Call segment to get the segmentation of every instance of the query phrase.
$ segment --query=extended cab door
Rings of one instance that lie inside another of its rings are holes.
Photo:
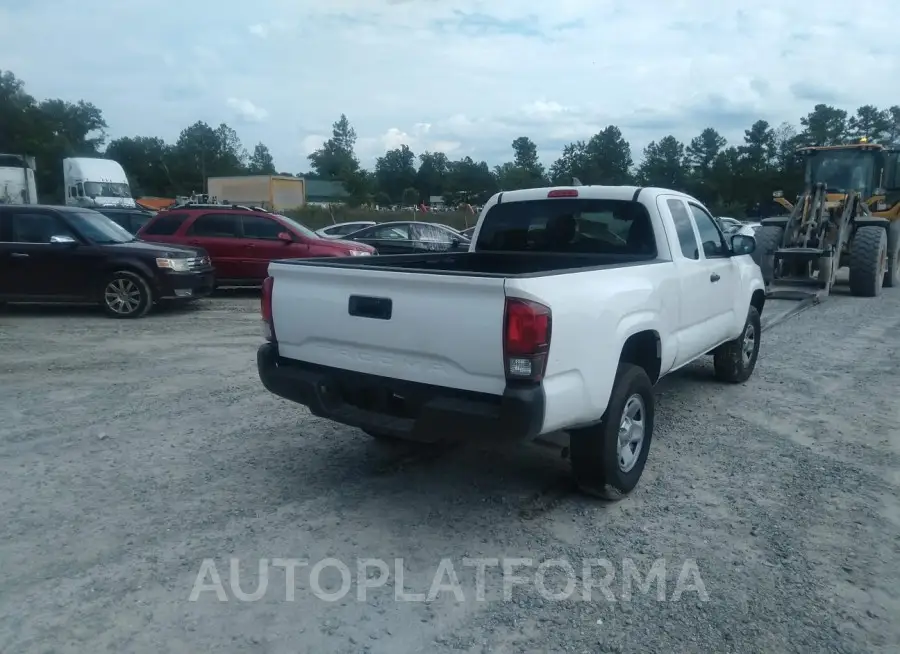
[[[715,343],[733,338],[736,334],[732,333],[736,324],[743,326],[746,316],[741,316],[739,321],[735,313],[735,297],[740,291],[741,278],[739,269],[722,232],[714,218],[699,204],[688,201],[688,207],[692,214],[701,246],[700,252],[709,274],[710,285],[709,300],[715,311],[714,332],[717,336]]]
[[[712,296],[715,292],[714,288],[720,280],[715,281],[708,262],[702,255],[696,227],[687,203],[683,198],[678,196],[660,195],[657,201],[660,214],[670,216],[674,225],[678,243],[671,243],[672,254],[679,272],[680,302],[678,323],[675,330],[677,342],[677,353],[673,367],[679,367],[708,351],[717,341],[719,332],[724,333],[719,324],[719,316],[723,308]]]

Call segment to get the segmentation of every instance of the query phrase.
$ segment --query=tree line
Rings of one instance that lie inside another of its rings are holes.
[[[447,204],[481,204],[496,191],[569,183],[575,178],[586,184],[643,184],[683,190],[699,198],[718,214],[739,216],[770,212],[772,190],[797,194],[803,185],[802,163],[794,153],[799,146],[834,145],[861,139],[900,146],[900,105],[883,109],[867,104],[853,112],[819,103],[796,125],[787,121],[775,126],[762,119],[748,126],[740,143],[730,143],[711,125],[685,144],[670,134],[648,144],[636,165],[631,147],[619,128],[611,124],[590,138],[565,145],[559,158],[547,169],[540,161],[535,141],[523,135],[511,142],[512,161],[493,167],[467,156],[454,161],[442,152],[414,153],[406,144],[383,153],[371,171],[363,168],[355,152],[357,134],[345,114],[333,124],[331,137],[309,156],[311,171],[295,175],[344,183],[354,204],[413,205],[441,195]],[[107,142],[107,125],[100,108],[87,101],[72,103],[57,99],[37,100],[26,92],[24,82],[8,71],[0,71],[0,152],[36,156],[38,188],[44,202],[62,199],[61,158],[73,156],[104,156],[118,161],[128,173],[134,195],[170,197],[204,191],[207,177],[242,174],[295,174],[277,170],[268,146],[259,142],[248,152],[234,129],[223,123],[215,127],[199,121],[183,129],[173,145],[153,136],[122,137]]]

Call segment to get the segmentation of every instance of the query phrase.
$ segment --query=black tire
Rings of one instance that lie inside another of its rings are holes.
[[[883,286],[891,288],[900,286],[900,219],[896,219],[891,222],[888,231],[888,242],[887,246],[888,258],[887,262],[888,266],[887,271],[884,276]]]
[[[148,313],[153,304],[153,297],[151,288],[146,279],[139,274],[128,270],[120,270],[114,272],[105,280],[101,289],[100,303],[106,313],[111,317],[119,319],[131,319],[143,317]]]
[[[756,239],[757,245],[752,256],[753,259],[761,269],[764,283],[768,284],[774,279],[774,271],[768,263],[766,256],[771,254],[780,247],[784,236],[784,228],[780,226],[763,225],[756,233]]]
[[[880,295],[887,266],[887,229],[875,226],[864,226],[857,229],[851,241],[849,262],[849,282],[852,295],[864,297],[875,297]]]
[[[748,311],[747,319],[740,336],[719,346],[714,352],[714,369],[716,378],[721,381],[732,383],[743,383],[751,376],[757,362],[760,347],[761,325],[760,315],[756,308],[751,306]]]
[[[572,469],[576,484],[585,494],[607,500],[614,501],[621,499],[635,488],[644,469],[652,440],[655,411],[655,400],[651,382],[644,369],[630,363],[620,363],[604,417],[599,424],[570,431],[570,448]],[[633,410],[636,404],[643,428],[643,437],[639,444],[639,451],[629,443],[628,450],[633,461],[630,467],[621,465],[619,442],[619,434],[626,410]],[[639,402],[635,403],[634,398],[639,398]]]

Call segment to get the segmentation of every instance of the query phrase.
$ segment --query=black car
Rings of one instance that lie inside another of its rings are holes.
[[[140,228],[144,226],[150,219],[156,215],[155,212],[137,208],[113,208],[102,207],[94,209],[103,214],[125,229],[133,235],[136,235]]]
[[[36,205],[0,205],[0,302],[99,303],[110,316],[118,318],[142,317],[159,300],[189,300],[208,295],[214,289],[214,270],[206,252],[200,248],[152,243],[137,240],[123,228],[102,214],[86,208]]]
[[[374,247],[381,254],[409,254],[427,252],[437,252],[469,248],[470,241],[460,233],[440,224],[414,221],[398,221],[378,224],[355,232],[342,239],[365,243]]]

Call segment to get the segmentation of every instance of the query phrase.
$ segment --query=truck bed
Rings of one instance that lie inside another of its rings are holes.
[[[569,254],[477,251],[473,252],[450,252],[404,255],[383,255],[371,257],[351,257],[279,260],[278,264],[322,267],[375,269],[387,271],[442,275],[457,275],[487,277],[529,277],[658,263],[660,259],[643,255],[605,254]]]

